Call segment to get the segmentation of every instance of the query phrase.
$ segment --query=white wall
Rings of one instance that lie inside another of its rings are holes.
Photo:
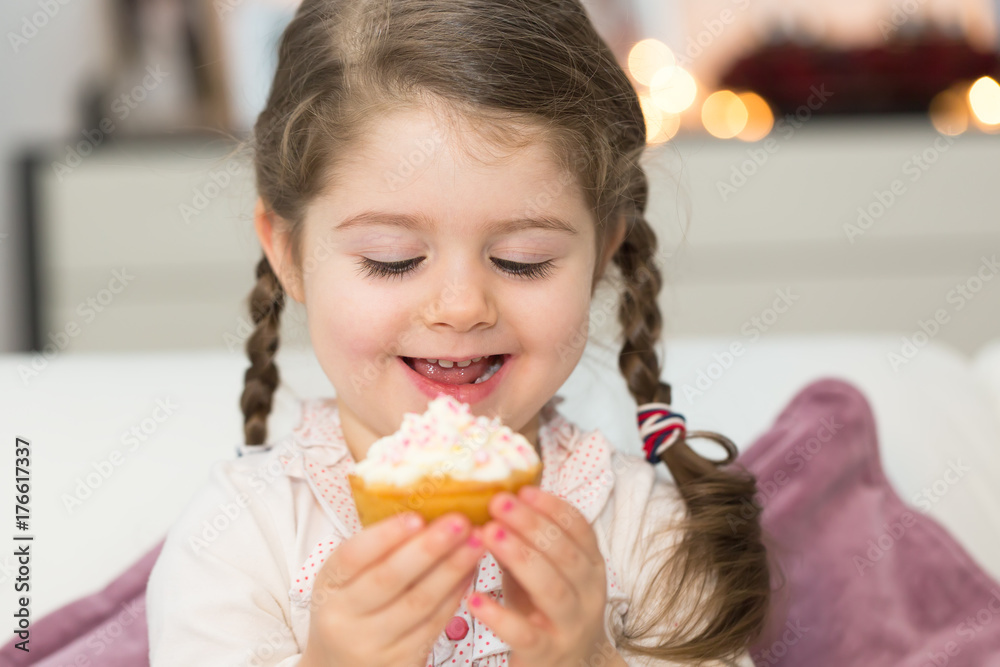
[[[0,112],[0,219],[0,352],[27,348],[28,342],[20,336],[26,309],[27,286],[21,283],[24,270],[22,247],[24,242],[20,227],[19,197],[17,175],[12,162],[24,147],[36,141],[50,141],[54,138],[70,138],[78,125],[77,107],[79,88],[89,75],[102,69],[110,54],[106,50],[111,38],[106,32],[107,22],[102,19],[106,4],[104,0],[72,0],[66,4],[54,3],[59,9],[50,19],[35,2],[21,1],[0,3],[0,25],[4,37],[0,52],[0,89],[4,91]],[[29,35],[26,44],[11,44],[10,33],[20,34]],[[41,28],[34,29],[34,23],[42,24]]]

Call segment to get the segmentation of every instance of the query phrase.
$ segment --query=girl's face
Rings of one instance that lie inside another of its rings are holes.
[[[539,411],[570,375],[585,348],[595,262],[595,225],[574,178],[559,170],[543,143],[533,143],[500,159],[468,127],[456,136],[431,111],[399,111],[379,122],[341,166],[332,187],[307,210],[302,239],[301,280],[273,262],[288,248],[277,238],[274,249],[260,236],[289,295],[306,305],[310,335],[319,362],[336,389],[343,431],[356,461],[363,459],[372,441],[398,430],[405,412],[423,413],[434,396],[445,392],[469,404],[474,415],[495,416],[536,445]],[[487,382],[474,383],[494,360],[504,363]],[[429,359],[456,361],[450,370]],[[462,368],[456,363],[484,357]]]

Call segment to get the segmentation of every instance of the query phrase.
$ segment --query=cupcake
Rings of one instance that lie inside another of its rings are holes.
[[[366,456],[348,476],[361,523],[365,527],[394,514],[416,511],[430,521],[448,512],[457,511],[466,515],[474,525],[482,525],[490,520],[488,504],[494,493],[505,490],[515,494],[521,486],[540,483],[542,465],[534,448],[523,436],[502,425],[500,419],[472,416],[469,406],[443,393],[430,402],[424,414],[405,413],[401,427],[397,432],[373,442]]]

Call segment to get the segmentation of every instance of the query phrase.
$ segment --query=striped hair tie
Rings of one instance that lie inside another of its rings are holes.
[[[671,446],[686,433],[686,427],[685,418],[680,414],[671,410],[669,405],[665,403],[655,402],[643,404],[638,410],[639,431],[645,453],[646,460],[652,464],[657,464],[660,460],[661,454]]]

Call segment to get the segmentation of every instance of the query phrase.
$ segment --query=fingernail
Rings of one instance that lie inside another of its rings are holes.
[[[468,540],[468,545],[473,548],[478,548],[484,543],[475,535],[471,535]]]
[[[459,521],[453,521],[450,525],[451,529],[454,534],[460,534],[465,528],[463,523]]]
[[[414,530],[422,527],[422,517],[417,514],[408,514],[404,520],[404,524],[407,529]]]
[[[479,597],[474,596],[469,599],[469,603],[471,607],[479,608],[481,605],[481,601]]]
[[[501,509],[504,512],[508,512],[513,509],[514,505],[513,500],[507,499],[502,502]]]
[[[496,540],[503,540],[505,537],[505,531],[501,528],[497,528],[497,529],[494,536]]]

